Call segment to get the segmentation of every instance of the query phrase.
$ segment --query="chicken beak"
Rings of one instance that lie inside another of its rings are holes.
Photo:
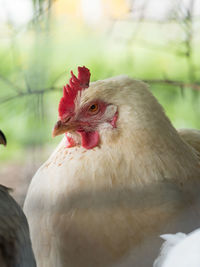
[[[2,131],[0,129],[0,144],[3,144],[5,147],[7,143],[6,138]]]
[[[77,123],[73,122],[63,122],[60,120],[55,124],[52,134],[53,138],[54,137],[70,131],[73,131],[77,129]]]

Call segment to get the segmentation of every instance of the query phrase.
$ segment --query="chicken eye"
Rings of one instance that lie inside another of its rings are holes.
[[[89,112],[95,113],[98,112],[99,108],[98,104],[92,104],[89,108]]]

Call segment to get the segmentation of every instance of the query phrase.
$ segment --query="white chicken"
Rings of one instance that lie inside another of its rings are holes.
[[[24,210],[29,222],[32,241],[38,267],[79,267],[134,266],[141,267],[152,266],[155,259],[158,254],[161,243],[158,235],[172,231],[187,231],[195,229],[199,221],[200,158],[198,152],[183,140],[167,118],[162,108],[143,82],[122,76],[99,81],[89,84],[90,72],[86,67],[78,67],[78,79],[72,74],[69,84],[64,87],[63,94],[59,106],[59,119],[53,131],[54,136],[65,133],[65,136],[48,160],[37,172],[33,178],[28,191],[24,206]],[[200,143],[200,132],[198,136]]]
[[[36,267],[36,264],[32,249],[29,232],[28,224],[25,216],[21,208],[16,202],[9,194],[10,189],[0,184],[0,267]],[[0,144],[6,145],[6,140],[5,136],[1,130],[0,132]]]
[[[153,267],[199,267],[200,265],[200,229],[198,229],[187,235],[183,233],[171,234],[162,235],[161,237],[165,240],[164,244],[162,245],[161,252],[159,256],[154,263]]]

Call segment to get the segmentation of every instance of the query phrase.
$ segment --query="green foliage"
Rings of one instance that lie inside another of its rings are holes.
[[[59,99],[62,93],[62,87],[68,81],[71,68],[76,74],[77,66],[84,65],[91,69],[92,77],[92,81],[105,78],[116,75],[125,74],[137,79],[169,79],[189,82],[193,82],[188,75],[188,63],[187,58],[180,56],[180,53],[169,53],[170,46],[165,46],[165,37],[161,35],[159,26],[143,24],[141,32],[134,41],[124,42],[122,40],[116,41],[115,36],[110,36],[98,30],[98,34],[92,29],[81,25],[71,27],[69,20],[61,29],[57,22],[52,23],[50,32],[42,31],[29,30],[15,39],[12,49],[4,43],[0,43],[0,56],[1,60],[0,71],[0,127],[6,134],[8,141],[8,149],[4,150],[0,154],[0,158],[17,157],[23,157],[23,148],[34,146],[41,146],[47,144],[54,144],[58,143],[58,139],[52,140],[51,135],[52,128],[57,119],[57,110]],[[187,127],[200,128],[200,112],[199,105],[200,93],[190,88],[181,89],[177,86],[152,84],[151,89],[153,93],[158,99],[164,107],[168,115],[176,127]],[[159,39],[159,45],[163,48],[151,48],[141,45],[141,38],[146,34],[152,43]],[[194,58],[200,58],[198,49],[194,49]],[[47,91],[52,86],[60,89],[60,91]],[[183,51],[181,42],[177,50]],[[4,100],[10,97],[14,99],[8,101]]]

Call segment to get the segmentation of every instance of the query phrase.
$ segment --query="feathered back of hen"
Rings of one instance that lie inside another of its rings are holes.
[[[200,130],[190,129],[179,129],[178,131],[181,138],[188,144],[192,147],[199,153],[199,158],[200,156]]]

